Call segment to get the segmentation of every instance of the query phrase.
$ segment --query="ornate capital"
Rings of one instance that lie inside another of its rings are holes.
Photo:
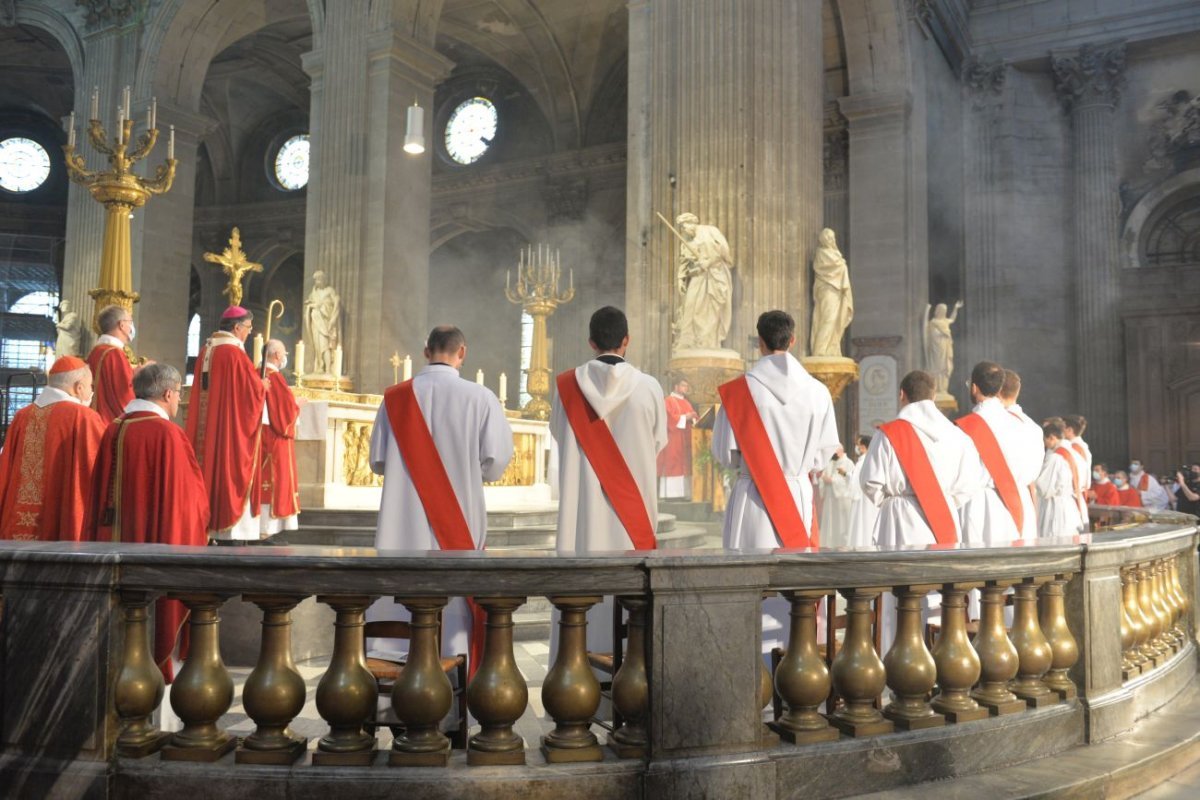
[[[961,79],[971,98],[973,107],[978,110],[997,104],[1002,96],[1007,74],[1007,63],[1002,60],[987,61],[973,56],[963,64]]]
[[[841,190],[846,188],[848,156],[848,136],[847,131],[844,128],[825,132],[823,147],[823,158],[824,186],[826,190]]]
[[[1115,108],[1124,84],[1126,62],[1124,41],[1118,41],[1099,44],[1086,44],[1076,49],[1051,53],[1051,64],[1055,76],[1056,88],[1065,111],[1069,113],[1080,107],[1092,105],[1104,105]]]
[[[91,29],[108,25],[121,25],[133,21],[142,16],[146,5],[145,0],[76,0],[76,5],[84,8],[86,23]]]
[[[586,176],[577,178],[551,179],[544,185],[542,193],[546,204],[548,220],[551,225],[578,221],[582,219],[586,208],[589,196],[589,185]]]

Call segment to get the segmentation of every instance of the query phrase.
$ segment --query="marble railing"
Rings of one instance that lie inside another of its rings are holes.
[[[567,792],[609,796],[836,796],[988,769],[1112,737],[1171,700],[1195,674],[1196,527],[1176,519],[1024,547],[795,552],[651,552],[576,558],[479,553],[410,554],[327,548],[173,548],[116,544],[2,543],[0,549],[1,782],[25,795],[173,797],[222,781],[222,796],[334,791],[378,792],[385,786],[429,797],[560,796]],[[363,666],[364,609],[379,596],[393,596],[414,615],[408,662],[392,689],[392,707],[404,729],[385,755],[363,728],[376,706],[376,685]],[[472,596],[487,617],[483,659],[466,692],[469,710],[480,726],[460,756],[437,727],[453,703],[436,636],[436,618],[451,596]],[[531,596],[546,596],[561,612],[559,649],[539,692],[553,729],[537,742],[525,742],[513,729],[527,708],[529,688],[515,664],[512,615]],[[333,610],[333,655],[316,691],[316,706],[328,729],[312,749],[288,728],[305,703],[305,685],[292,663],[289,613],[312,596]],[[585,652],[587,609],[613,595],[628,612],[628,643],[611,691],[622,722],[602,746],[591,723],[602,697]],[[259,662],[244,684],[241,701],[256,730],[239,741],[218,724],[233,699],[234,685],[221,659],[218,633],[221,604],[238,596],[262,610]],[[164,734],[153,722],[165,688],[150,653],[151,604],[165,594],[190,608],[190,655],[171,689],[171,703],[183,730]],[[772,677],[760,657],[761,601],[776,593],[792,605],[786,650]],[[829,665],[817,647],[817,603],[835,592],[845,598],[848,624]],[[885,654],[875,648],[873,604],[887,591],[894,639]],[[921,608],[933,591],[940,593],[941,627],[933,648],[926,646]],[[978,590],[981,619],[967,625],[968,596]],[[780,715],[763,725],[773,688],[782,700]],[[1006,629],[1005,606],[1011,592],[1014,617]]]

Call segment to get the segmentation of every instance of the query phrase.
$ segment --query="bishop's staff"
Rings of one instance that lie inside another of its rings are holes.
[[[271,301],[268,307],[265,325],[265,343],[269,343],[271,339],[271,325],[273,319],[280,319],[284,312],[284,305],[281,300],[277,299]],[[265,345],[260,367],[260,375],[265,378],[267,373],[266,366]],[[275,313],[276,306],[278,306],[278,312]]]
[[[659,212],[655,212],[658,217],[675,236],[679,240],[681,247],[687,249],[694,259],[699,260],[700,256],[691,246],[688,242],[676,228]]]

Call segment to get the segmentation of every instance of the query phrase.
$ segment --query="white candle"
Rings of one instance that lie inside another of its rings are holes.
[[[295,359],[294,372],[298,378],[303,375],[305,359],[305,344],[303,340],[298,340],[294,348],[294,355]]]
[[[74,148],[76,143],[75,120],[75,112],[72,111],[69,118],[68,127],[68,146]]]
[[[334,377],[339,378],[342,376],[343,362],[343,352],[342,348],[339,344],[335,349],[334,356]]]
[[[403,380],[408,382],[412,377],[412,361],[410,355],[406,355],[403,361],[402,374]]]
[[[168,159],[174,159],[175,139],[174,127],[172,124],[169,129],[168,150]]]
[[[151,128],[157,128],[157,98],[153,96],[151,106],[151,112],[150,116],[151,120]]]
[[[484,374],[481,368],[480,370],[477,371],[476,379],[476,383],[481,386],[485,385],[484,384]]]
[[[117,114],[116,125],[116,131],[118,139],[122,138],[123,122],[124,118],[122,105],[118,102],[116,110]]]
[[[147,106],[146,115],[146,130],[149,131],[153,126],[152,113],[151,109]]]
[[[99,115],[99,91],[98,86],[93,89],[91,97],[90,119],[98,119]]]
[[[507,380],[506,373],[501,372],[499,379],[499,399],[502,407],[505,406],[507,399]]]
[[[260,333],[255,335],[253,341],[253,362],[256,368],[257,367],[261,366],[264,343],[263,335]]]
[[[123,95],[123,102],[124,118],[131,118],[131,95],[130,86],[124,86]]]

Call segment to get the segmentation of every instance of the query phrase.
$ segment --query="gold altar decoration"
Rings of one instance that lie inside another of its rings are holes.
[[[343,478],[346,485],[360,487],[382,486],[383,478],[372,471],[370,467],[370,442],[374,424],[365,422],[349,422],[343,432],[344,455],[343,460]]]
[[[558,251],[551,252],[548,246],[543,245],[531,246],[520,252],[516,285],[511,285],[511,271],[506,273],[506,297],[512,303],[521,306],[533,319],[534,327],[527,386],[531,399],[522,410],[522,418],[545,421],[549,419],[551,408],[549,401],[551,372],[548,355],[547,319],[552,315],[558,306],[569,302],[574,298],[573,270],[570,271],[569,287],[560,293],[561,263]]]
[[[825,385],[829,390],[833,401],[838,401],[847,386],[858,379],[859,373],[858,364],[851,359],[842,357],[828,357],[808,356],[800,359],[806,371]]]
[[[220,265],[229,281],[222,293],[228,297],[231,306],[240,306],[243,298],[242,280],[246,272],[263,272],[263,264],[249,261],[243,249],[239,229],[234,227],[227,247],[219,254],[206,252],[202,255],[206,262]]]
[[[501,477],[497,481],[484,483],[488,486],[517,487],[524,486],[533,486],[536,482],[537,460],[539,456],[538,438],[535,434],[529,433],[514,432],[513,437],[514,448],[512,458]]]
[[[171,189],[178,161],[174,157],[174,127],[170,131],[167,160],[158,166],[152,179],[145,179],[133,174],[133,165],[146,158],[155,147],[159,133],[156,123],[156,102],[147,111],[146,128],[133,143],[134,120],[130,118],[129,86],[124,88],[123,103],[118,105],[116,137],[111,140],[99,117],[98,90],[93,92],[91,113],[87,128],[88,137],[95,149],[107,158],[110,169],[99,171],[87,170],[85,158],[76,152],[75,115],[72,110],[69,123],[68,142],[63,148],[65,163],[70,180],[87,188],[95,200],[105,207],[106,215],[101,256],[99,285],[88,293],[95,303],[92,319],[92,331],[99,334],[98,315],[100,310],[110,305],[118,305],[130,311],[141,296],[132,288],[130,219],[134,208],[142,207],[152,195],[163,194]]]

